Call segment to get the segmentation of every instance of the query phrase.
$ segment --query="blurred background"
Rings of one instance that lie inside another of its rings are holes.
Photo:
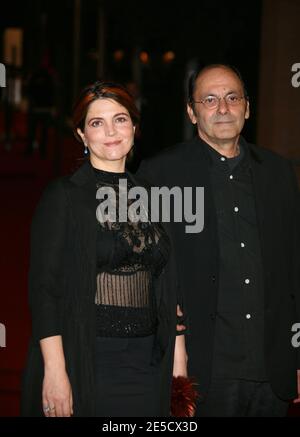
[[[17,416],[19,412],[20,379],[30,334],[30,321],[27,300],[27,282],[29,246],[29,231],[32,214],[43,189],[50,179],[68,173],[80,165],[84,150],[72,135],[70,115],[74,100],[83,86],[100,78],[116,80],[126,85],[135,97],[142,114],[141,136],[136,145],[136,152],[130,169],[135,171],[141,159],[151,156],[163,148],[193,136],[194,131],[185,114],[187,80],[194,68],[208,63],[223,62],[235,65],[242,72],[250,97],[251,116],[243,131],[247,140],[275,151],[291,161],[300,180],[300,77],[296,74],[300,67],[299,25],[300,17],[300,0],[271,0],[233,1],[205,0],[178,2],[173,1],[113,0],[11,0],[1,4],[0,21],[0,193],[1,204],[0,231],[2,245],[0,271],[0,416]],[[289,415],[300,415],[299,407],[291,406]]]

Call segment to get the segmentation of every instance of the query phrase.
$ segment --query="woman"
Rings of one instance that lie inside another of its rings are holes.
[[[169,416],[170,410],[172,368],[175,375],[186,375],[186,358],[183,335],[176,337],[176,306],[178,302],[175,266],[167,234],[159,224],[127,217],[122,222],[118,214],[122,193],[118,182],[125,179],[128,189],[141,184],[125,169],[126,159],[130,153],[139,119],[139,114],[131,96],[122,86],[113,83],[97,82],[83,90],[73,110],[74,133],[83,143],[88,159],[74,174],[54,181],[46,189],[34,215],[31,235],[30,292],[30,304],[32,315],[32,338],[23,383],[22,414],[28,416],[157,416]],[[103,188],[113,190],[116,217],[107,216],[96,198]],[[125,192],[128,208],[133,203]]]

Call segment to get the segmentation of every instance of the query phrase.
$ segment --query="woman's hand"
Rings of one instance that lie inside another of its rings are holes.
[[[44,413],[46,417],[70,417],[73,413],[73,406],[72,391],[69,379],[67,374],[64,369],[45,369],[45,373],[43,383],[43,387],[42,398]]]
[[[171,402],[171,415],[175,417],[192,417],[195,415],[196,407],[196,402],[198,395],[195,385],[196,385],[194,379],[188,377],[187,364],[188,358],[185,346],[185,335],[180,335],[176,337],[174,356],[173,371]]]
[[[57,336],[47,337],[40,340],[40,344],[44,362],[44,375],[42,395],[43,410],[46,417],[70,417],[73,413],[73,402],[71,385],[66,370],[65,360],[62,343],[62,337],[58,334]]]

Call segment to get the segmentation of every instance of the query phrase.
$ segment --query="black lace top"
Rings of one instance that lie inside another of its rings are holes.
[[[155,331],[157,320],[156,305],[153,287],[153,279],[160,274],[168,258],[169,252],[169,241],[167,236],[160,225],[156,223],[137,221],[132,217],[124,222],[121,217],[119,209],[120,203],[126,200],[129,209],[135,200],[128,199],[128,192],[134,185],[127,173],[115,173],[94,169],[97,181],[97,188],[113,190],[115,198],[110,196],[109,204],[115,212],[115,217],[110,211],[108,205],[105,209],[103,201],[99,201],[103,207],[104,214],[109,214],[109,218],[97,214],[98,220],[97,249],[97,288],[95,298],[97,321],[97,336],[116,337],[137,337],[150,335]],[[125,213],[129,212],[126,207]]]

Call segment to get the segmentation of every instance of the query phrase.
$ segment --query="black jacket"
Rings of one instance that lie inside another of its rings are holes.
[[[300,219],[299,208],[299,193],[295,176],[288,161],[265,149],[248,144],[253,175],[254,191],[262,252],[264,283],[264,345],[267,375],[275,393],[283,399],[291,399],[297,395],[296,386],[297,350],[291,344],[293,323],[300,322],[300,275],[299,252],[300,245],[299,232]],[[219,253],[216,215],[209,173],[209,163],[203,142],[197,137],[191,141],[182,143],[163,151],[157,156],[142,163],[137,174],[157,186],[204,187],[204,230],[198,234],[184,232],[185,223],[171,223],[171,231],[176,259],[179,269],[179,283],[185,298],[186,309],[189,319],[188,351],[189,359],[189,373],[198,379],[200,391],[204,394],[208,389],[211,376],[215,318],[218,295]]]
[[[87,161],[71,176],[62,177],[49,184],[42,196],[33,218],[31,233],[31,249],[29,283],[29,297],[32,316],[32,337],[29,347],[27,363],[23,375],[21,407],[21,414],[25,416],[36,416],[43,415],[41,402],[42,398],[43,362],[39,344],[40,339],[56,335],[62,335],[67,372],[72,385],[74,416],[95,416],[95,383],[94,360],[96,331],[95,320],[96,260],[96,234],[97,230],[96,211],[97,207],[95,177],[91,164]],[[161,367],[161,416],[168,416],[170,409],[170,393],[176,326],[177,283],[174,259],[171,255],[167,265],[155,284],[155,291],[159,320],[153,354],[153,358]]]

